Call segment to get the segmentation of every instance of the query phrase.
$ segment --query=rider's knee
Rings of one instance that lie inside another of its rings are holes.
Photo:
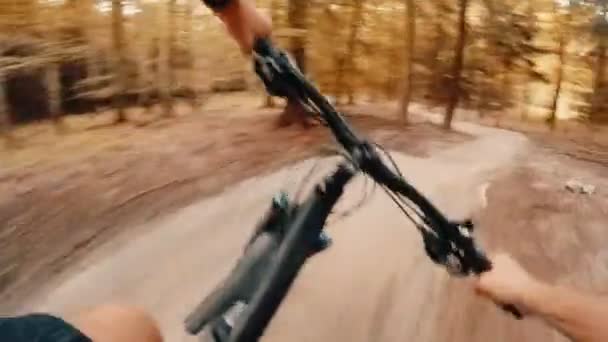
[[[158,325],[154,318],[148,313],[140,308],[130,306],[118,305],[106,305],[94,309],[82,315],[75,321],[75,325],[86,335],[96,342],[120,342],[124,341],[141,342],[161,342],[163,339]]]

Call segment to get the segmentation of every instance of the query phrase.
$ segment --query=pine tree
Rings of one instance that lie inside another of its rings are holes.
[[[450,84],[450,95],[448,105],[447,104],[444,120],[444,128],[450,129],[454,115],[454,112],[458,105],[461,93],[461,87],[462,71],[464,63],[464,52],[466,41],[466,35],[468,0],[459,0],[458,25],[458,35],[457,42],[455,47],[456,53],[453,63]]]
[[[416,6],[414,0],[406,0],[406,20],[407,24],[406,35],[406,73],[403,98],[401,106],[402,110],[402,116],[404,121],[407,122],[409,114],[409,107],[411,100],[413,88],[413,77],[415,44],[416,28]]]
[[[112,37],[114,53],[114,86],[116,90],[113,94],[114,100],[114,104],[117,114],[116,123],[122,123],[126,121],[125,95],[127,92],[127,64],[125,46],[125,36],[123,12],[123,4],[122,0],[112,0]]]

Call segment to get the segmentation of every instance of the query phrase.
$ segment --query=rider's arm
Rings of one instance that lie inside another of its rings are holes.
[[[237,41],[243,52],[250,53],[253,47],[256,38],[266,37],[270,35],[272,26],[269,18],[257,10],[252,0],[204,0],[205,4],[210,7],[225,24],[232,37]]]
[[[515,261],[511,257],[504,255],[497,255],[493,260],[493,270],[482,275],[477,284],[478,292],[498,303],[504,303],[513,304],[527,315],[539,317],[575,341],[580,342],[593,342],[608,341],[608,325],[606,321],[608,314],[608,298],[588,296],[566,288],[550,285],[533,278]]]
[[[608,316],[608,300],[605,298],[594,297],[581,294],[565,288],[551,286],[544,284],[540,284],[527,300],[527,305],[532,308],[539,316],[544,318],[549,323],[574,340],[587,342],[608,341],[608,327],[606,323]]]

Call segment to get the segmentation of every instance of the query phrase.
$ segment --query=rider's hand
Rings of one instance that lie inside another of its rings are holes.
[[[233,0],[227,7],[218,14],[220,18],[225,24],[230,34],[237,42],[243,52],[249,54],[252,50],[256,39],[266,37],[271,34],[272,27],[271,20],[265,15],[256,9],[255,5],[252,0]]]
[[[526,271],[511,257],[505,254],[498,254],[491,259],[493,264],[492,270],[482,274],[479,278],[476,284],[476,289],[477,293],[499,304],[512,304],[525,314],[530,311],[527,305],[528,299],[540,290],[541,283],[535,279]]]

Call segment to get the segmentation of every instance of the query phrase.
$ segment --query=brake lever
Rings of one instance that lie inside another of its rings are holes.
[[[466,221],[461,223],[452,223],[453,227],[452,231],[456,232],[461,237],[456,241],[452,240],[427,231],[423,231],[423,237],[426,253],[436,263],[444,266],[451,275],[462,277],[472,275],[479,275],[492,269],[492,263],[487,257],[476,245],[472,235],[474,228],[474,224],[470,221]],[[524,319],[520,309],[510,304],[500,304],[501,308],[518,320]]]

